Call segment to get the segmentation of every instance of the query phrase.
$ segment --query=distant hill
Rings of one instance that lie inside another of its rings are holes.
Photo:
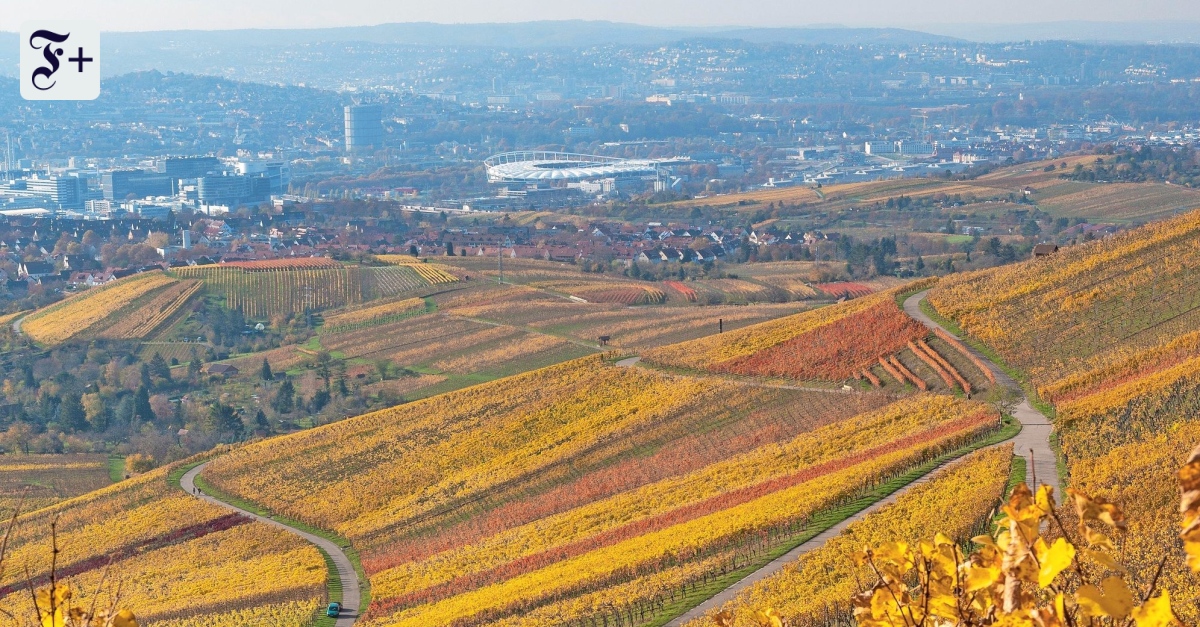
[[[215,55],[228,59],[229,51],[273,48],[332,42],[364,42],[379,45],[450,46],[529,48],[586,47],[601,45],[658,45],[691,38],[739,39],[755,43],[815,44],[905,43],[910,44],[947,41],[952,37],[894,28],[801,27],[793,28],[667,28],[601,21],[572,20],[493,24],[442,24],[423,22],[385,24],[372,26],[307,29],[253,29],[210,31],[189,30],[103,33],[105,56],[102,71],[107,76],[148,69],[197,73],[212,73],[206,65]],[[0,74],[15,75],[17,71],[17,34],[0,31]]]
[[[1048,40],[1115,43],[1200,43],[1200,22],[1190,21],[1162,21],[1127,22],[1071,21],[1018,24],[949,24],[931,25],[921,30],[981,42],[1005,42],[1031,40]]]

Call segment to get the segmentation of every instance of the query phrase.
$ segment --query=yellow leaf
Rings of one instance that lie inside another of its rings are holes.
[[[995,540],[989,535],[981,535],[971,538],[972,542],[978,545],[991,547],[996,548],[997,546]]]
[[[1107,535],[1094,530],[1082,524],[1080,528],[1086,540],[1091,547],[1097,547],[1109,550],[1114,550],[1114,545]]]
[[[732,627],[733,623],[733,616],[731,612],[727,610],[723,610],[713,615],[713,619],[717,627]],[[136,627],[136,621],[135,621],[132,627]],[[114,627],[118,627],[115,624]]]
[[[1113,557],[1102,551],[1098,550],[1082,549],[1082,554],[1095,562],[1109,569],[1120,572],[1127,572],[1124,566],[1117,562]]]
[[[768,608],[765,610],[755,612],[755,618],[761,627],[782,627],[782,619],[773,609]]]
[[[1176,623],[1170,604],[1168,591],[1164,590],[1159,597],[1152,598],[1133,610],[1131,614],[1138,627],[1165,627]]]
[[[1049,514],[1055,509],[1055,502],[1053,496],[1053,487],[1044,484],[1037,490],[1036,500],[1036,504],[1044,513]]]
[[[1101,588],[1088,584],[1080,587],[1077,592],[1077,601],[1084,614],[1090,617],[1111,617],[1118,620],[1125,618],[1134,607],[1134,599],[1125,582],[1120,577],[1109,577],[1101,581]]]
[[[1075,556],[1075,547],[1062,538],[1058,538],[1050,547],[1038,556],[1041,567],[1038,574],[1038,586],[1044,588],[1050,585],[1058,574],[1070,565]]]
[[[1000,579],[1001,569],[993,567],[979,567],[973,566],[968,569],[966,579],[966,591],[969,593],[974,592],[988,588],[995,584]]]

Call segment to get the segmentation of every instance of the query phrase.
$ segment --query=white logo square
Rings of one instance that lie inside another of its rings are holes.
[[[20,41],[21,96],[27,100],[93,100],[100,94],[100,54],[99,29],[97,23],[81,20],[46,20],[26,22],[21,28]]]

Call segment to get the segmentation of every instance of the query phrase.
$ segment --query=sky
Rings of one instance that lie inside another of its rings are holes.
[[[103,31],[134,31],[188,29],[217,30],[240,28],[306,28],[422,21],[447,23],[513,22],[574,19],[603,20],[661,26],[751,26],[755,27],[829,25],[918,28],[939,24],[996,23],[1024,23],[1082,20],[1117,22],[1155,20],[1200,21],[1200,1],[1194,0],[861,0],[613,0],[438,0],[179,0],[0,0],[0,31],[18,31],[25,20],[82,18],[97,21]]]

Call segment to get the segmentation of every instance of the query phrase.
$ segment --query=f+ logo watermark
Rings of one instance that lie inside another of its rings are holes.
[[[99,55],[99,32],[96,25],[88,22],[54,20],[42,22],[29,22],[23,26],[21,36],[21,95],[28,100],[88,100],[98,97],[100,86]]]

